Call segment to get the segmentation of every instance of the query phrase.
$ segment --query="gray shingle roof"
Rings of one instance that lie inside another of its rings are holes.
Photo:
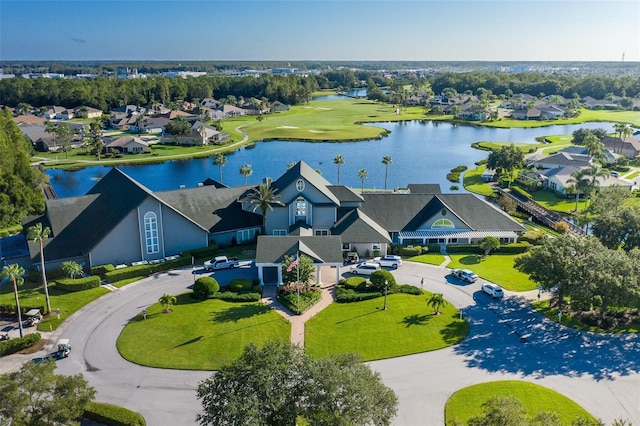
[[[338,220],[331,230],[331,235],[339,235],[345,241],[369,243],[392,242],[387,231],[364,213],[358,209],[353,209]]]
[[[441,194],[441,189],[439,184],[409,184],[408,187],[410,194]]]
[[[338,198],[329,188],[331,184],[317,172],[301,160],[279,178],[272,183],[273,188],[279,193],[301,177],[323,194],[336,205],[340,205],[340,201]]]
[[[352,189],[348,187],[340,185],[331,185],[327,187],[341,202],[360,202],[364,201],[361,195],[357,193]]]
[[[160,192],[154,193],[157,197],[203,228],[213,233],[258,226],[262,226],[262,215],[243,210],[238,198],[253,186],[246,186],[227,188],[218,188],[211,185],[194,188]]]
[[[256,264],[267,263],[283,263],[285,256],[294,256],[298,252],[306,255],[318,262],[327,263],[337,263],[342,264],[342,247],[341,238],[337,236],[322,236],[318,237],[310,236],[261,236],[258,237],[256,257]]]

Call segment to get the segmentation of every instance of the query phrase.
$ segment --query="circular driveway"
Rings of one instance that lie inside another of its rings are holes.
[[[508,292],[504,301],[494,301],[480,291],[480,281],[467,286],[447,276],[448,270],[434,266],[405,262],[402,267],[393,272],[398,282],[419,285],[423,276],[425,290],[443,293],[448,301],[462,310],[471,327],[469,336],[460,344],[437,351],[369,363],[398,395],[401,403],[394,425],[442,425],[444,421],[444,405],[450,394],[463,387],[480,382],[509,379],[523,379],[554,389],[570,398],[607,423],[618,417],[630,419],[634,424],[640,424],[640,339],[635,335],[619,335],[607,336],[577,332],[546,320],[531,310],[528,300]],[[118,335],[128,320],[153,303],[164,293],[178,294],[186,291],[193,282],[192,270],[188,269],[161,273],[106,295],[74,314],[52,337],[53,342],[59,337],[70,338],[73,347],[70,357],[58,362],[58,372],[66,374],[82,373],[97,392],[97,400],[127,407],[141,413],[151,425],[196,424],[195,417],[201,408],[195,394],[198,382],[210,376],[211,372],[154,369],[129,363],[120,356],[115,345]],[[527,335],[527,343],[521,343],[520,335]]]

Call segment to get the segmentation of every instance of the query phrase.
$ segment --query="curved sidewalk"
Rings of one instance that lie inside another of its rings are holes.
[[[321,286],[322,296],[321,300],[308,310],[301,315],[296,315],[279,302],[276,297],[277,290],[277,286],[269,286],[264,288],[263,293],[262,302],[269,306],[291,323],[291,343],[304,347],[304,325],[309,319],[328,306],[336,300],[335,284],[324,284]]]

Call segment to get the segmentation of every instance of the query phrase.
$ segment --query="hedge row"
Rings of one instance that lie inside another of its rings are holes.
[[[261,300],[261,294],[252,292],[248,293],[237,293],[228,291],[224,291],[213,294],[210,298],[213,299],[218,299],[231,302],[256,302]]]
[[[366,288],[366,282],[367,280],[363,277],[358,276],[354,276],[352,277],[348,277],[347,279],[343,280],[343,284],[346,288],[354,290],[362,290]]]
[[[336,301],[339,303],[348,303],[366,300],[377,298],[382,296],[382,292],[357,292],[353,290],[340,287],[338,287]]]
[[[82,418],[94,421],[107,426],[146,426],[146,420],[138,413],[122,407],[93,401],[90,401],[85,408]]]
[[[408,247],[400,247],[399,252],[400,256],[409,257],[417,256],[422,254],[423,250],[422,246],[414,246],[410,248]]]
[[[180,258],[160,263],[133,266],[120,269],[116,269],[105,274],[105,279],[108,283],[112,283],[123,280],[143,276],[148,276],[155,273],[188,265],[192,262],[189,257],[182,257]]]
[[[218,252],[219,248],[217,244],[213,243],[209,246],[204,248],[190,250],[182,252],[180,256],[188,258],[190,264],[192,256],[196,258],[210,257],[214,257]]]
[[[295,292],[280,292],[277,298],[280,302],[292,312],[297,315],[300,315],[308,310],[322,299],[322,294],[319,289],[315,291],[304,290],[300,292],[299,303],[298,302],[298,294]]]
[[[528,242],[524,241],[522,242],[514,243],[505,245],[501,245],[499,249],[496,250],[492,253],[509,254],[518,254],[523,253],[529,250],[532,245]],[[484,254],[484,250],[480,249],[479,244],[451,244],[446,246],[447,253],[469,253]]]
[[[251,291],[253,287],[253,283],[247,279],[241,278],[234,278],[229,281],[228,287],[229,291],[237,293],[246,292]]]
[[[12,354],[35,345],[41,340],[41,335],[38,333],[33,333],[25,336],[21,338],[17,338],[0,342],[0,356],[3,356]]]
[[[417,295],[422,295],[423,291],[419,288],[412,285],[406,284],[402,284],[397,286],[397,288],[396,292],[401,293]]]
[[[68,292],[73,292],[85,290],[99,287],[101,281],[99,276],[95,275],[90,276],[76,279],[68,278],[58,279],[56,282],[56,288]]]
[[[92,268],[91,271],[91,275],[96,275],[103,276],[108,272],[114,271],[115,269],[114,265],[110,264],[107,264],[103,265],[98,265]]]
[[[0,307],[0,315],[14,315],[16,312],[15,305],[11,304],[2,304]],[[45,311],[45,305],[39,306],[35,306],[21,305],[20,309],[23,314],[27,312],[32,309],[38,309],[41,313]]]
[[[55,280],[59,278],[63,278],[67,276],[62,269],[52,269],[50,270],[46,270],[46,274],[47,280]],[[42,282],[41,278],[42,278],[41,272],[35,269],[29,269],[27,279],[31,282],[38,283]]]

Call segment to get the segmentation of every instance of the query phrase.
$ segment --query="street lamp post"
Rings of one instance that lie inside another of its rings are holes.
[[[384,305],[383,310],[386,310],[387,308],[387,296],[388,282],[386,279],[384,282]]]

